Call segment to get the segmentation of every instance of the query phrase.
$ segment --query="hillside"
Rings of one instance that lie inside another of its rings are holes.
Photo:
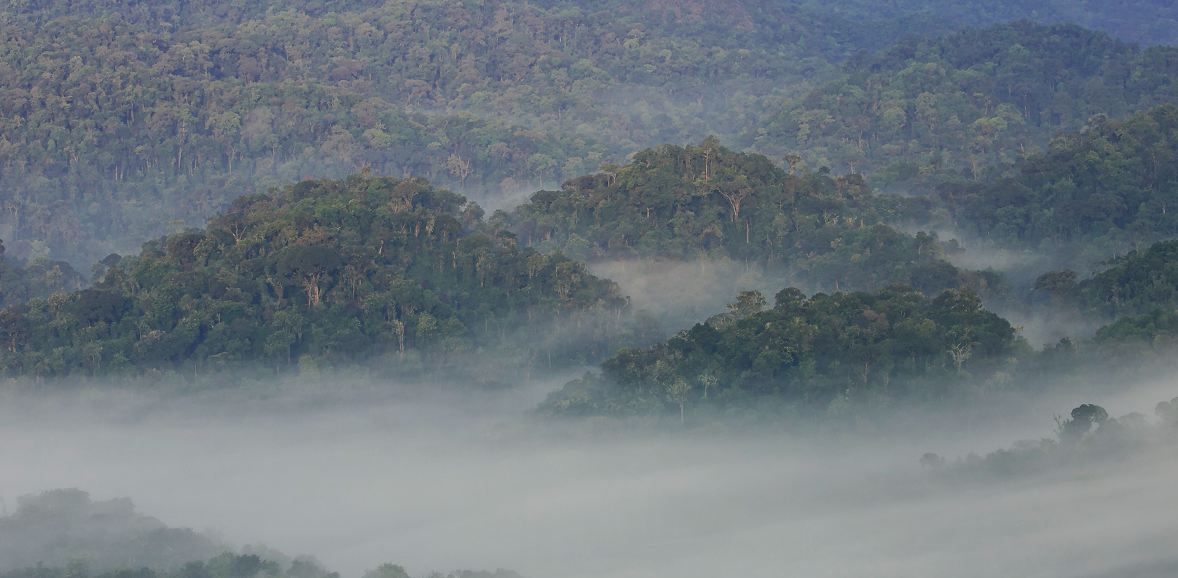
[[[511,229],[525,245],[589,260],[633,257],[683,259],[723,257],[790,269],[806,282],[827,289],[849,288],[874,289],[899,282],[932,294],[947,288],[969,286],[981,290],[993,289],[1001,282],[992,275],[958,270],[943,259],[951,249],[930,234],[907,235],[883,224],[920,209],[899,199],[875,196],[858,175],[835,176],[826,171],[779,168],[763,155],[730,151],[711,137],[698,146],[662,146],[633,154],[631,163],[567,182],[560,191],[540,191],[510,214],[497,213],[490,222]]]
[[[664,142],[688,142],[712,133],[776,156],[786,152],[805,156],[814,165],[890,170],[890,179],[936,166],[960,170],[973,155],[979,163],[1003,158],[1097,112],[1117,114],[1172,97],[1161,83],[1173,74],[1171,49],[1140,50],[1095,34],[1063,28],[1006,27],[899,47],[837,73],[839,66],[861,50],[880,50],[909,35],[939,36],[962,27],[1011,18],[1059,20],[1129,30],[1127,40],[1165,41],[1174,9],[1142,0],[1119,8],[1094,4],[1058,6],[1050,12],[1013,0],[979,10],[970,3],[931,6],[923,0],[829,4],[736,0],[719,3],[696,0],[489,2],[379,1],[371,0],[227,3],[163,0],[7,2],[0,10],[0,191],[0,229],[14,254],[26,258],[46,247],[50,257],[82,268],[112,252],[127,252],[149,238],[201,224],[234,197],[307,178],[344,176],[367,166],[379,174],[420,176],[481,198],[502,199],[596,170],[604,162],[618,162],[630,151]],[[1012,106],[1030,120],[1040,112],[1023,110],[1024,95],[1002,95],[1006,80],[984,80],[995,68],[1024,74],[1037,96],[1056,79],[1065,98],[1059,120],[1048,114],[1044,131],[1018,127]],[[978,55],[936,56],[971,42],[989,43]],[[948,113],[935,120],[926,113],[925,91]],[[1101,60],[1102,87],[1085,83],[1094,61]],[[936,67],[943,79],[920,80],[925,66]],[[966,150],[980,134],[984,142],[979,153]]]
[[[194,560],[212,557],[226,549],[218,541],[190,529],[169,527],[160,521],[139,513],[128,498],[94,502],[86,491],[62,489],[20,497],[12,515],[0,516],[0,572],[13,572],[43,565],[64,567],[72,563],[98,573],[131,568],[172,568]]]
[[[1068,25],[1047,26],[1022,22],[956,32],[942,38],[906,41],[879,53],[858,58],[847,65],[844,77],[815,89],[802,99],[789,103],[750,136],[758,150],[799,155],[812,164],[843,167],[870,175],[872,180],[892,187],[946,178],[980,179],[989,166],[1013,163],[1043,148],[1058,131],[1081,129],[1092,115],[1122,116],[1163,103],[1178,102],[1178,86],[1172,82],[1178,72],[1178,49],[1167,47],[1139,48],[1099,33]]]
[[[838,411],[851,403],[882,408],[891,401],[941,400],[957,394],[953,388],[966,378],[982,380],[1002,368],[1022,345],[1010,323],[983,309],[977,296],[950,290],[933,299],[901,289],[867,293],[816,294],[810,298],[790,287],[778,293],[770,309],[760,293],[742,293],[730,309],[652,348],[622,351],[601,365],[601,372],[570,383],[544,401],[543,412],[572,415],[641,415],[673,412],[682,416],[686,408],[740,411],[755,406],[761,409]]]
[[[991,179],[981,184],[945,184],[938,194],[957,229],[999,245],[1049,249],[1072,246],[1090,247],[1093,254],[1104,257],[1178,234],[1178,219],[1170,208],[1178,204],[1178,106],[1166,105],[1120,120],[1097,116],[1080,131],[1059,135],[1045,153],[1032,155],[1018,164],[1013,175]]]
[[[235,196],[315,176],[341,176],[367,166],[379,174],[419,176],[497,198],[587,172],[640,146],[728,130],[761,98],[785,90],[785,81],[822,69],[831,43],[815,19],[769,3],[661,3],[461,3],[415,0],[408,2],[262,2],[234,5],[206,2],[10,2],[0,9],[0,133],[0,188],[11,192],[0,200],[10,248],[23,255],[31,241],[47,242],[53,257],[87,263],[185,225],[197,225]]]
[[[54,296],[0,312],[0,332],[8,346],[0,352],[0,363],[8,375],[46,376],[180,370],[195,372],[254,364],[305,369],[387,355],[394,359],[426,357],[441,362],[448,354],[515,339],[519,326],[535,319],[539,326],[520,347],[542,347],[546,324],[600,311],[615,314],[626,306],[613,283],[591,276],[580,263],[516,247],[510,237],[478,234],[480,210],[460,196],[412,179],[353,177],[343,181],[308,181],[267,194],[241,197],[202,230],[190,230],[145,244],[138,256],[109,260],[99,282],[86,290]],[[593,351],[594,345],[580,344],[581,351]]]

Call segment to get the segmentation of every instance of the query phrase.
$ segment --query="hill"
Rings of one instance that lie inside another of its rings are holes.
[[[9,346],[0,352],[0,363],[8,375],[45,376],[179,370],[194,372],[266,363],[278,369],[358,361],[383,354],[441,357],[458,351],[507,341],[528,321],[570,320],[583,313],[618,312],[626,306],[613,283],[595,278],[579,263],[517,247],[510,237],[478,234],[480,210],[462,197],[414,179],[357,177],[341,181],[307,181],[264,195],[243,196],[201,230],[190,230],[145,244],[138,256],[108,260],[100,281],[90,288],[6,309],[0,314],[0,332]],[[581,351],[593,351],[594,345],[580,344]],[[540,340],[543,330],[527,337]]]
[[[601,365],[601,375],[591,374],[550,395],[541,408],[548,413],[575,415],[631,415],[675,413],[682,417],[688,406],[696,410],[743,411],[751,408],[837,412],[853,403],[879,408],[896,399],[911,401],[942,399],[959,393],[954,387],[967,377],[982,380],[1003,367],[1022,345],[1013,326],[983,308],[977,296],[951,290],[931,299],[909,290],[885,290],[874,293],[817,294],[809,298],[793,287],[777,294],[773,307],[765,309],[765,299],[756,292],[743,292],[727,313],[720,314],[652,348],[622,351]]]
[[[711,137],[698,146],[681,147],[666,145],[634,153],[629,165],[607,167],[604,172],[571,180],[559,191],[540,191],[511,213],[497,213],[490,222],[512,230],[525,245],[591,260],[634,257],[682,259],[721,257],[792,269],[803,281],[830,290],[842,288],[873,289],[901,282],[932,294],[951,287],[969,286],[981,290],[992,289],[1001,282],[992,275],[958,270],[943,259],[952,249],[930,234],[907,235],[884,224],[920,210],[896,198],[875,196],[858,175],[835,176],[824,170],[815,172],[779,168],[763,155],[733,152]]]
[[[0,572],[18,570],[42,565],[63,567],[71,563],[98,572],[136,568],[173,568],[194,560],[209,558],[225,550],[224,546],[207,536],[188,529],[170,528],[158,520],[138,513],[129,499],[93,501],[88,493],[78,490],[56,490],[21,497],[14,513],[0,517]]]
[[[1021,22],[955,32],[942,38],[907,41],[873,55],[867,55],[848,63],[843,78],[816,88],[803,98],[786,105],[750,137],[760,151],[799,154],[812,164],[847,167],[887,186],[909,186],[945,178],[981,179],[989,166],[1009,164],[1042,149],[1057,132],[1080,129],[1093,115],[1124,116],[1163,103],[1178,102],[1178,87],[1173,81],[1178,70],[1178,49],[1171,47],[1142,48],[1115,40],[1104,34],[1068,25],[1043,25]]]
[[[88,263],[184,225],[197,225],[234,197],[314,176],[342,176],[367,165],[380,174],[419,176],[493,196],[513,194],[585,172],[641,146],[724,130],[762,97],[782,91],[786,82],[821,69],[832,42],[814,18],[774,3],[638,2],[371,2],[255,2],[237,5],[192,1],[128,2],[14,2],[0,7],[0,133],[0,185],[7,192],[0,207],[11,248],[24,256],[31,241],[47,242],[53,257]]]
[[[1178,234],[1178,222],[1172,209],[1178,201],[1178,106],[1163,105],[1120,121],[1098,116],[1079,131],[1058,136],[1045,153],[1032,155],[1018,164],[1013,175],[991,179],[979,184],[945,184],[937,195],[958,229],[971,236],[987,239],[999,245],[1037,248],[1090,247],[1093,254],[1104,257]]]

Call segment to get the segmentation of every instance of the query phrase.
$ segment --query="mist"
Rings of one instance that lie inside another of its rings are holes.
[[[386,561],[404,565],[414,576],[457,568],[510,568],[530,577],[803,576],[1151,576],[1177,562],[1173,549],[1178,522],[1162,508],[1178,481],[1172,454],[1156,448],[1109,466],[1090,463],[1036,477],[944,481],[917,464],[926,450],[950,457],[992,451],[1019,440],[1052,436],[1052,416],[1085,401],[1098,401],[1115,413],[1151,413],[1154,402],[1178,395],[1178,382],[1161,378],[1113,388],[1096,382],[1009,404],[988,422],[945,411],[935,420],[911,416],[892,423],[885,436],[791,431],[788,424],[771,422],[747,426],[607,420],[543,420],[530,410],[562,377],[505,390],[471,391],[458,385],[337,380],[275,383],[273,388],[224,389],[179,395],[117,387],[5,396],[0,413],[0,493],[6,500],[51,488],[80,487],[99,500],[128,496],[142,511],[174,527],[191,527],[236,545],[263,544],[291,555],[312,554],[328,568],[354,578]]]
[[[631,307],[635,312],[644,312],[658,321],[661,327],[672,332],[687,328],[725,310],[726,304],[731,303],[740,291],[758,290],[771,299],[776,292],[789,285],[789,277],[784,271],[771,271],[757,265],[725,259],[699,259],[691,261],[667,261],[634,259],[592,262],[589,266],[595,275],[613,280],[630,299]]]

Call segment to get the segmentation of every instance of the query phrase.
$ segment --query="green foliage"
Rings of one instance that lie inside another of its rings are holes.
[[[925,48],[914,63],[910,44],[885,54],[878,74],[863,62],[851,66],[849,77],[800,100],[799,94],[836,76],[838,63],[860,50],[880,48],[899,38],[1018,18],[1077,21],[1150,42],[1174,37],[1174,8],[1158,1],[1135,1],[1131,9],[1056,0],[1051,9],[1021,0],[993,3],[905,1],[895,2],[785,3],[769,0],[647,2],[562,0],[536,2],[338,1],[259,2],[22,0],[0,4],[0,155],[1,212],[14,251],[24,257],[48,248],[53,258],[85,263],[202,221],[235,196],[316,176],[333,178],[367,166],[380,175],[416,175],[491,196],[514,194],[582,174],[638,148],[719,133],[774,154],[788,151],[836,165],[855,160],[857,168],[931,164],[925,156],[945,150],[945,166],[961,166],[952,140],[957,132],[994,141],[978,158],[1003,158],[1027,131],[1016,126],[1025,94],[1007,95],[1008,80],[982,81],[995,68],[1006,74],[1041,74],[1031,82],[1036,93],[1062,79],[1059,123],[1049,118],[1043,130],[1084,119],[1094,110],[1117,114],[1141,104],[1142,94],[1162,94],[1171,72],[1169,52],[1140,50],[1062,29],[1043,34],[1063,40],[1038,43],[1033,32],[973,33]],[[939,47],[963,54],[962,40],[986,42],[974,65],[957,58],[946,64],[936,56]],[[941,66],[954,81],[922,87],[923,65]],[[1089,69],[1065,65],[1106,58],[1098,86],[1088,87]],[[922,124],[930,107],[946,114],[932,143]],[[871,99],[875,79],[915,85]]]
[[[424,354],[438,363],[452,353],[504,344],[506,332],[532,320],[581,321],[599,311],[614,319],[625,304],[613,283],[595,278],[579,263],[517,247],[511,238],[478,233],[477,211],[461,197],[414,179],[352,177],[344,181],[306,181],[269,194],[241,197],[202,231],[191,230],[147,243],[138,256],[112,260],[92,288],[0,311],[0,331],[7,346],[0,353],[0,362],[7,374],[38,377],[160,370],[209,371],[254,362],[313,372],[321,363],[345,363],[380,355]]]
[[[4,255],[3,243],[0,241],[0,307],[22,304],[33,298],[44,298],[55,293],[80,289],[84,284],[84,278],[66,262],[54,261],[41,257],[24,262]]]
[[[774,307],[764,311],[741,306],[744,297],[727,312],[689,329],[662,344],[647,349],[625,350],[602,364],[602,373],[571,382],[544,402],[543,411],[565,415],[661,413],[670,407],[697,406],[733,407],[764,403],[837,412],[848,403],[871,399],[882,404],[891,399],[932,400],[951,394],[955,385],[968,376],[978,380],[1004,367],[1022,346],[1010,324],[982,308],[979,298],[969,293],[949,290],[932,300],[910,290],[890,289],[874,293],[818,294],[808,298],[792,287],[777,294]]]
[[[1043,146],[1057,131],[1078,129],[1094,115],[1122,116],[1161,103],[1178,101],[1178,93],[1171,80],[1178,71],[1178,49],[1167,47],[1143,49],[1073,26],[1045,26],[1022,22],[977,30],[964,30],[939,39],[907,41],[879,54],[851,61],[843,78],[815,89],[806,98],[790,103],[764,125],[757,127],[753,142],[758,149],[769,152],[799,154],[813,163],[844,166],[870,175],[883,184],[910,184],[944,177],[978,179],[989,165],[1013,163]]]
[[[1000,281],[993,276],[961,271],[944,260],[946,248],[933,234],[906,235],[880,222],[910,212],[904,200],[874,196],[858,175],[835,177],[826,172],[785,171],[762,155],[732,152],[710,137],[698,146],[681,147],[665,145],[635,153],[630,164],[567,182],[561,191],[541,191],[509,215],[498,213],[491,222],[511,228],[525,245],[593,258],[640,257],[686,258],[721,257],[751,261],[774,267],[790,267],[807,281],[825,288],[873,289],[901,282],[932,294],[945,289],[967,286],[986,292]]]
[[[1091,120],[1080,133],[1065,134],[1053,140],[1049,152],[1032,156],[1020,163],[1016,175],[976,185],[945,185],[939,197],[954,220],[965,231],[1001,244],[1030,246],[1086,244],[1110,249],[1158,240],[1178,234],[1178,147],[1178,106],[1164,105],[1121,121],[1098,117]]]
[[[1134,251],[1105,263],[1106,268],[1081,281],[1075,272],[1068,270],[1045,273],[1036,280],[1033,287],[1035,297],[1061,309],[1069,309],[1080,314],[1111,319],[1119,318],[1116,323],[1100,330],[1096,341],[1106,342],[1130,340],[1147,341],[1167,335],[1175,335],[1173,313],[1178,310],[1178,241],[1163,241],[1140,251]]]
[[[827,37],[806,33],[816,27],[815,18],[766,2],[754,7],[697,2],[688,10],[626,2],[367,2],[252,2],[232,4],[202,1],[5,2],[0,8],[0,172],[4,221],[16,231],[10,240],[21,255],[38,239],[56,255],[86,262],[182,226],[198,224],[237,194],[296,181],[306,175],[339,176],[366,166],[381,175],[416,175],[471,190],[507,195],[596,169],[603,160],[658,141],[683,138],[739,122],[744,108],[789,86],[775,81],[823,68],[821,58],[835,43]]]

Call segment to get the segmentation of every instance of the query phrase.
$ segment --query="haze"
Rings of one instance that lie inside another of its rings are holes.
[[[973,424],[972,431],[907,422],[905,435],[785,435],[773,427],[669,429],[612,422],[550,423],[526,413],[554,383],[535,383],[513,392],[473,393],[445,386],[345,382],[291,384],[283,394],[233,390],[171,399],[129,392],[97,399],[92,391],[6,399],[0,427],[0,488],[5,498],[53,487],[83,487],[99,498],[131,496],[141,510],[174,525],[212,530],[231,544],[263,543],[291,554],[310,553],[351,578],[387,560],[403,564],[415,575],[438,569],[510,567],[530,577],[661,576],[1062,576],[1091,575],[1146,576],[1161,563],[1178,563],[1173,554],[1178,523],[1165,509],[1178,477],[1170,455],[1140,455],[1110,468],[1077,469],[1038,479],[987,480],[964,484],[939,482],[916,464],[921,453],[932,450],[948,456],[1003,447],[1020,438],[1050,436],[1047,406],[1066,407],[1065,398],[1045,399],[999,423]],[[1174,383],[1152,382],[1125,389],[1107,405],[1120,413],[1151,410],[1145,399],[1161,399]]]

